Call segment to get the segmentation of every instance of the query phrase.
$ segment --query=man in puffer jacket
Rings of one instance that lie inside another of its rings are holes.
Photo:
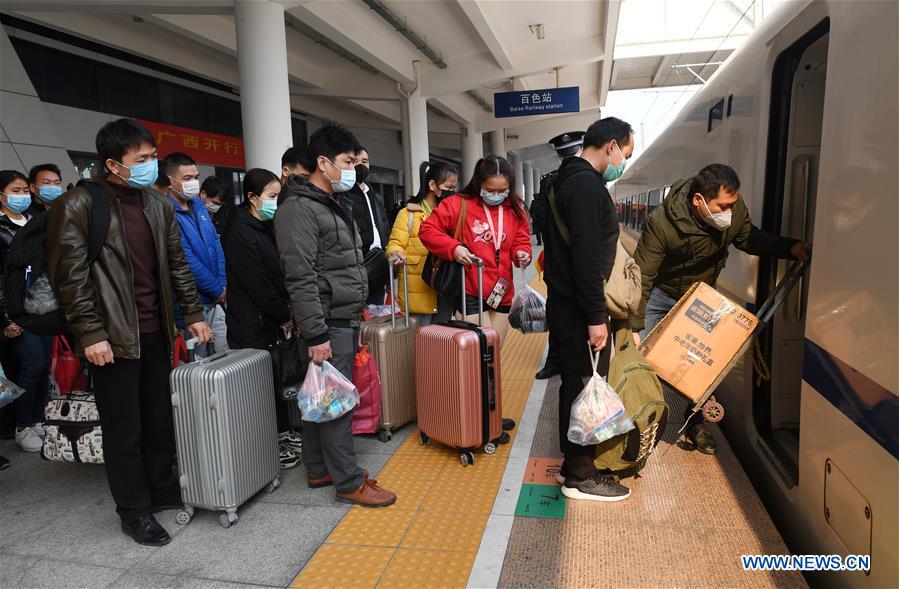
[[[327,122],[311,136],[307,152],[310,175],[308,182],[301,182],[291,175],[283,189],[285,194],[274,219],[277,244],[294,323],[305,343],[310,359],[318,365],[327,360],[350,380],[358,338],[359,320],[366,301],[368,279],[364,268],[360,236],[353,220],[351,205],[343,194],[355,185],[355,155],[361,147],[357,139],[344,126],[331,122]],[[338,501],[372,507],[384,507],[396,502],[396,494],[378,487],[357,464],[351,431],[352,411],[337,419],[321,423],[304,422],[304,458],[310,488],[335,485]]]

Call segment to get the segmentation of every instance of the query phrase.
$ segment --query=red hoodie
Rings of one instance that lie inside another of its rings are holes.
[[[486,207],[490,212],[494,229],[499,230],[500,210],[503,215],[503,225],[499,265],[497,265],[495,245],[483,202],[480,198],[467,199],[467,211],[459,242],[453,236],[461,210],[462,196],[457,194],[443,200],[440,204],[421,226],[419,234],[421,240],[428,250],[443,259],[452,260],[455,248],[463,244],[471,253],[484,261],[483,281],[484,299],[488,297],[500,277],[504,278],[510,283],[501,305],[510,306],[514,296],[513,263],[517,265],[516,252],[523,251],[531,257],[530,230],[524,206],[520,208],[520,217],[513,209],[511,197],[498,207]],[[466,293],[478,297],[477,266],[470,266],[466,271]]]

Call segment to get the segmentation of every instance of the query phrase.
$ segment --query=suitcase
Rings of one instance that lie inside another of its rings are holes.
[[[267,351],[251,349],[230,350],[193,362],[192,339],[188,344],[190,362],[174,369],[170,376],[175,433],[181,489],[185,509],[176,515],[176,523],[184,525],[189,522],[196,507],[221,511],[220,522],[225,529],[238,520],[237,508],[263,488],[272,493],[279,485],[280,467],[271,358]]]
[[[393,312],[390,317],[381,317],[364,322],[361,326],[363,340],[368,346],[379,369],[382,389],[381,414],[379,429],[379,439],[385,443],[391,440],[392,432],[416,418],[415,365],[415,334],[419,326],[418,320],[410,317],[408,310],[408,269],[403,265],[406,307],[404,325],[398,325],[396,318],[396,296],[394,283],[393,266],[390,265],[390,290]]]
[[[482,262],[477,259],[479,284],[479,325],[454,320],[421,328],[416,335],[416,390],[418,423],[422,444],[427,444],[432,439],[460,450],[460,460],[464,467],[474,463],[473,450],[483,446],[485,452],[492,455],[496,450],[495,440],[502,435],[500,344],[496,331],[488,327],[481,327],[483,312]],[[466,309],[463,279],[462,312],[465,317]]]

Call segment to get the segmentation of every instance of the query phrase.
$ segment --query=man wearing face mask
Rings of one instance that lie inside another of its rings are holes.
[[[693,177],[684,178],[674,183],[664,203],[650,214],[633,256],[642,273],[642,298],[637,315],[629,319],[637,341],[648,334],[695,282],[705,282],[713,287],[726,262],[730,244],[749,254],[780,259],[806,259],[808,246],[794,239],[777,236],[760,230],[752,224],[748,210],[740,195],[740,181],[735,171],[725,164],[710,164]],[[717,450],[715,441],[703,427],[701,414],[693,415],[689,406],[684,417],[691,420],[686,429],[688,437],[696,449],[705,454],[714,454]]]
[[[353,219],[353,210],[346,194],[356,183],[356,155],[362,148],[355,136],[339,124],[326,121],[310,138],[308,149],[308,169],[312,170],[308,182],[298,181],[295,176],[289,177],[282,191],[283,198],[274,221],[276,241],[294,323],[304,343],[305,351],[313,362],[320,364],[327,360],[347,378],[351,378],[359,331],[359,320],[365,305],[368,279],[364,268],[361,241]],[[351,429],[352,410],[338,419],[321,423],[304,422],[303,451],[309,486],[313,488],[335,486],[338,501],[372,507],[385,507],[396,502],[396,495],[378,486],[357,463]]]
[[[228,349],[225,309],[227,281],[224,256],[217,231],[203,200],[199,196],[200,192],[199,171],[196,163],[190,156],[176,151],[166,157],[161,164],[168,180],[167,195],[174,205],[180,231],[183,251],[192,271],[204,310],[204,319],[213,331],[215,350],[220,352]],[[180,311],[176,308],[176,324],[180,330],[184,327]],[[196,355],[201,358],[207,355],[206,345],[196,348]]]
[[[367,304],[382,305],[385,300],[385,291],[389,275],[385,251],[390,234],[383,198],[365,183],[369,173],[370,165],[368,152],[363,148],[356,154],[357,162],[355,167],[356,175],[356,183],[346,196],[352,205],[354,218],[359,230],[369,278],[369,295]]]
[[[46,211],[49,207],[63,192],[61,173],[59,167],[51,163],[47,163],[32,167],[29,173],[29,188],[32,195],[32,205],[27,212],[33,216],[38,213]]]
[[[598,474],[594,466],[595,447],[573,444],[567,438],[572,404],[583,388],[583,377],[591,375],[590,349],[600,356],[599,374],[608,373],[610,353],[608,325],[609,321],[604,292],[604,282],[610,275],[616,254],[619,228],[615,206],[605,184],[620,177],[634,148],[633,131],[627,122],[612,117],[599,120],[590,126],[583,137],[583,148],[579,155],[564,160],[548,195],[550,211],[545,238],[545,280],[548,286],[547,317],[551,336],[556,343],[560,360],[561,384],[559,395],[559,440],[564,456],[561,475],[565,478],[561,491],[567,498],[597,501],[616,501],[628,498],[630,491],[610,476]]]

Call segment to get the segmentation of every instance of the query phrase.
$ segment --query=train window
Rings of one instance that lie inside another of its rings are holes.
[[[642,231],[645,217],[646,201],[646,193],[639,193],[638,200],[636,210],[635,219],[635,223],[634,227],[639,231]]]
[[[653,212],[661,203],[661,191],[658,189],[649,192],[648,201],[647,212],[647,216]]]
[[[726,117],[730,117],[732,113],[733,101],[734,96],[732,94],[728,96],[727,104]]]
[[[724,99],[722,98],[710,108],[708,118],[708,127],[707,132],[710,132],[719,126],[724,117]]]

